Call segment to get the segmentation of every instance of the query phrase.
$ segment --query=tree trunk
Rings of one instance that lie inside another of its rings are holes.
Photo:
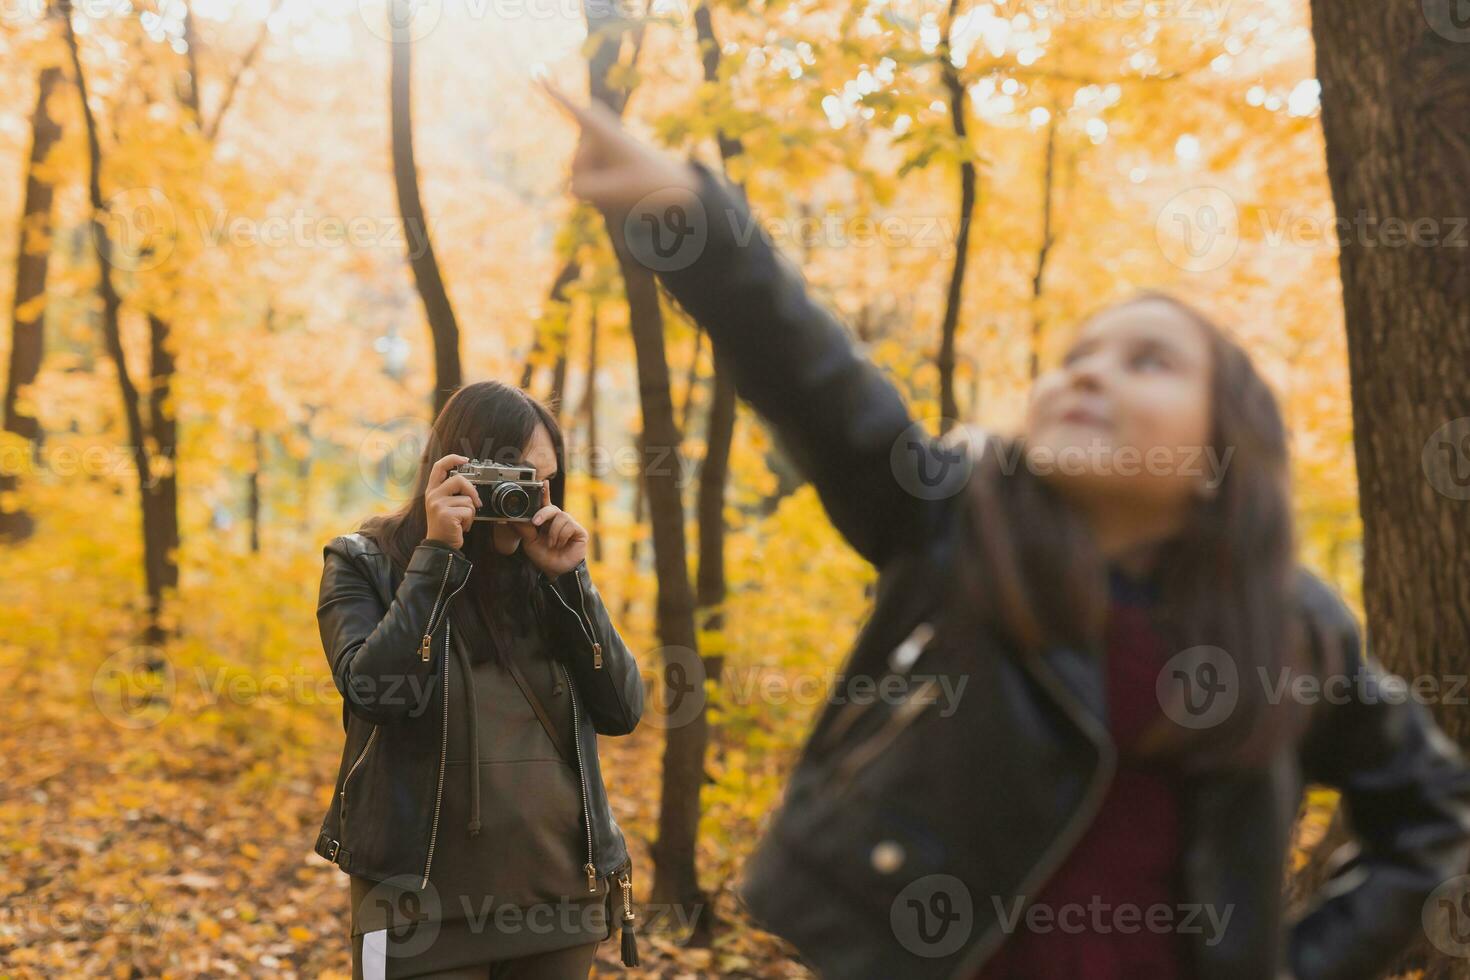
[[[1470,36],[1455,42],[1436,33],[1418,4],[1409,0],[1315,0],[1313,7],[1329,175],[1338,215],[1351,222],[1363,214],[1379,223],[1349,235],[1340,258],[1353,402],[1356,459],[1364,534],[1364,600],[1375,652],[1390,667],[1409,676],[1462,673],[1470,640],[1470,490],[1466,436],[1470,434],[1470,269],[1464,223],[1470,205]],[[1396,247],[1384,221],[1431,222],[1442,245],[1415,245],[1400,237]],[[1436,705],[1436,718],[1460,744],[1470,746],[1470,714],[1451,705]]]
[[[694,599],[688,575],[680,469],[673,460],[683,441],[675,419],[657,288],[651,274],[627,251],[619,220],[607,221],[627,293],[639,382],[643,435],[640,455],[643,483],[652,532],[652,545],[658,588],[657,621],[660,644],[678,653],[665,659],[665,690],[679,690],[688,662],[683,652],[698,653],[694,616]],[[699,711],[688,723],[666,729],[658,836],[652,849],[655,868],[652,902],[677,903],[682,909],[703,911],[707,900],[698,883],[695,854],[708,727],[701,687]]]
[[[1464,223],[1470,209],[1470,29],[1454,18],[1457,0],[1311,0],[1329,178],[1339,220],[1346,223],[1340,258],[1363,535],[1363,592],[1372,651],[1391,669],[1407,678],[1432,677],[1442,682],[1464,673],[1470,641],[1470,306],[1470,267]],[[1431,706],[1438,721],[1462,746],[1470,746],[1470,716],[1463,707],[1439,702]],[[1427,977],[1451,976],[1464,962],[1421,950]]]
[[[581,271],[580,265],[574,256],[565,261],[555,277],[548,296],[548,304],[566,304],[565,292],[568,286],[579,278]],[[540,321],[538,321],[531,349],[523,366],[520,382],[521,389],[529,391],[532,385],[537,357],[544,348],[545,342]],[[566,350],[563,346],[563,357]]]
[[[599,432],[598,427],[597,390],[599,322],[595,304],[589,315],[587,359],[585,371],[586,377],[581,412],[585,417],[588,465],[592,466],[597,457]],[[603,561],[600,526],[600,508],[597,496],[594,492],[589,497],[589,515],[588,528],[591,540],[591,558],[594,564]],[[595,471],[591,476],[596,479]]]
[[[70,2],[61,4],[66,42],[80,98],[88,148],[88,192],[92,238],[98,269],[98,288],[102,303],[102,327],[106,346],[117,374],[132,453],[135,463],[141,510],[147,599],[147,620],[144,643],[159,646],[168,636],[161,622],[162,588],[177,576],[167,573],[174,560],[168,550],[158,551],[166,542],[167,534],[158,521],[162,498],[152,471],[147,435],[142,416],[140,395],[128,371],[121,337],[120,320],[121,301],[113,280],[113,252],[108,230],[108,213],[101,186],[102,157],[97,123],[89,103],[76,35],[71,22]],[[154,347],[160,339],[156,330],[150,329],[150,347]],[[152,360],[156,368],[158,358],[155,352]]]
[[[251,554],[259,554],[261,550],[262,496],[262,481],[264,465],[264,440],[259,426],[251,425],[252,458],[251,467],[247,479],[247,511],[249,542],[249,550]]]
[[[177,470],[178,430],[176,418],[167,407],[175,371],[175,358],[170,345],[170,328],[167,322],[151,313],[148,317],[150,348],[150,375],[148,387],[148,428],[158,464],[153,471],[153,480],[143,494],[143,523],[145,538],[145,573],[151,609],[160,610],[163,596],[177,588],[179,578],[177,556],[180,543]],[[151,642],[161,642],[167,632],[159,629]]]
[[[946,431],[959,420],[959,410],[955,393],[956,339],[961,312],[964,281],[967,265],[972,218],[977,194],[977,172],[973,161],[967,158],[961,163],[959,219],[955,243],[955,253],[947,292],[940,347],[937,362],[940,379],[941,430]],[[947,12],[942,40],[938,48],[941,76],[948,94],[953,132],[960,142],[969,150],[965,108],[966,88],[950,58],[950,38],[959,0],[951,0]]]
[[[434,344],[435,374],[434,411],[435,418],[449,398],[463,384],[459,350],[459,328],[431,241],[420,191],[413,145],[411,103],[412,40],[410,31],[412,19],[404,7],[410,0],[390,0],[395,6],[389,18],[392,25],[390,91],[391,137],[395,187],[413,277],[425,311]]]
[[[1031,306],[1032,322],[1029,365],[1029,377],[1033,382],[1039,376],[1044,323],[1041,311],[1041,299],[1043,295],[1046,269],[1055,240],[1053,209],[1055,182],[1056,140],[1061,111],[1059,104],[1054,103],[1048,125],[1043,181],[1042,232],[1032,284]]]
[[[737,398],[734,383],[724,357],[717,350],[713,355],[712,391],[706,428],[704,463],[700,470],[696,504],[699,555],[696,582],[696,609],[699,629],[723,638],[724,611],[727,589],[724,548],[726,536],[725,509],[730,457],[737,418]],[[694,16],[705,81],[713,86],[719,83],[720,49],[708,3],[701,3]],[[720,154],[727,177],[731,160],[744,153],[743,142],[721,129],[716,133]],[[703,656],[706,676],[714,685],[720,682],[725,661],[724,642],[719,643],[719,652]],[[691,942],[710,944],[716,925],[712,912],[702,916]]]
[[[679,690],[689,682],[683,676],[698,649],[694,618],[694,599],[688,574],[682,494],[676,457],[683,441],[674,412],[659,296],[654,277],[627,249],[620,216],[603,215],[625,286],[638,374],[643,431],[641,453],[642,482],[647,496],[658,585],[657,622],[659,641],[666,651],[664,669],[665,690]],[[698,685],[698,712],[688,723],[667,726],[657,839],[651,848],[655,871],[651,900],[656,903],[675,903],[688,914],[705,915],[708,900],[698,883],[695,855],[708,728],[702,683]],[[593,5],[584,8],[590,36],[600,37],[589,59],[589,95],[621,113],[628,93],[610,88],[611,69],[618,63],[623,39],[608,7]]]
[[[48,102],[61,81],[61,68],[49,65],[39,73],[37,101],[32,118],[32,138],[16,261],[16,275],[12,311],[13,333],[3,410],[5,430],[21,437],[29,444],[33,457],[41,445],[42,434],[38,420],[18,405],[21,389],[37,380],[44,349],[44,313],[52,224],[53,184],[40,173],[51,150],[61,136],[61,125],[48,114]],[[4,502],[6,494],[16,488],[18,478],[10,472],[0,472],[0,539],[18,543],[33,534],[34,518],[22,509],[8,510]]]
[[[645,482],[641,478],[635,482],[631,524],[634,529],[642,525],[645,513]],[[632,535],[628,543],[627,566],[632,574],[638,570],[641,560],[641,550],[639,537]],[[633,593],[631,589],[624,592],[621,614],[625,619],[632,614],[633,604]],[[640,431],[634,434],[635,447],[641,459],[642,453],[643,437]]]

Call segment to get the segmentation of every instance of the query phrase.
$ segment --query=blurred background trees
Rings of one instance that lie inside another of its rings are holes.
[[[594,531],[593,573],[654,688],[653,719],[631,738],[606,743],[611,803],[637,849],[644,898],[708,908],[691,929],[653,928],[650,971],[800,976],[776,943],[742,923],[730,886],[867,605],[873,572],[845,547],[712,358],[709,344],[563,186],[575,135],[531,87],[538,72],[610,102],[638,130],[723,170],[748,196],[765,226],[936,431],[958,420],[1005,428],[1018,422],[1030,378],[1051,365],[1084,315],[1142,285],[1174,290],[1229,323],[1275,384],[1293,432],[1295,495],[1303,558],[1363,608],[1396,667],[1447,670],[1465,644],[1442,643],[1437,609],[1467,609],[1462,481],[1419,465],[1426,439],[1465,417],[1466,271],[1462,253],[1340,246],[1334,207],[1442,218],[1464,213],[1466,36],[1417,2],[1320,4],[1315,46],[1308,0],[1091,4],[1017,0],[779,0],[602,6],[224,0],[66,6],[34,0],[0,10],[0,303],[10,312],[0,484],[1,668],[18,697],[6,752],[0,957],[29,969],[188,975],[344,972],[341,875],[309,854],[340,743],[337,702],[312,623],[321,544],[407,494],[429,419],[454,384],[514,378],[556,408],[569,436],[569,509]],[[1317,793],[1302,822],[1301,859],[1326,829],[1332,798]],[[105,926],[57,919],[66,902],[97,908]],[[1466,433],[1447,428],[1448,466]]]

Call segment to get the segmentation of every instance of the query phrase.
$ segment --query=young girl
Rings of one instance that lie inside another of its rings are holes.
[[[414,977],[460,980],[471,977],[566,978],[587,976],[598,942],[612,933],[612,917],[624,923],[624,959],[636,963],[631,931],[631,862],[601,781],[596,734],[627,735],[640,721],[643,687],[636,667],[586,570],[587,531],[562,509],[565,456],[555,416],[518,388],[484,381],[457,390],[436,418],[410,500],[395,513],[370,519],[356,532],[335,538],[325,546],[318,615],[323,646],[344,706],[345,745],[332,799],[315,850],[351,876],[350,932],[357,980]],[[471,461],[534,468],[540,499],[520,489],[495,490],[451,470]],[[476,520],[476,510],[500,500],[498,513],[531,518],[517,522]]]
[[[1020,436],[934,440],[911,419],[901,398],[754,224],[742,198],[699,163],[687,164],[632,139],[602,106],[578,107],[551,90],[582,126],[570,189],[603,209],[626,235],[626,253],[650,268],[707,333],[737,386],[814,485],[836,527],[879,571],[876,604],[799,759],[782,805],[747,867],[741,893],[757,921],[786,938],[823,974],[837,977],[1202,978],[1361,977],[1379,972],[1416,933],[1427,896],[1470,856],[1470,779],[1459,755],[1416,702],[1387,695],[1348,610],[1294,558],[1286,435],[1274,398],[1244,351],[1197,311],[1164,295],[1143,294],[1088,317],[1061,363],[1037,380]],[[1338,788],[1358,846],[1305,915],[1289,925],[1281,896],[1292,825],[1305,781]]]

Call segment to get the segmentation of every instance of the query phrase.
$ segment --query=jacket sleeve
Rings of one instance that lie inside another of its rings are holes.
[[[425,542],[416,547],[394,597],[386,610],[361,564],[350,553],[342,536],[326,544],[317,611],[320,635],[335,684],[348,710],[373,723],[393,723],[422,713],[439,675],[439,660],[444,654],[444,620],[449,601],[467,580],[472,563],[459,551],[439,543]],[[423,657],[424,639],[435,633],[428,659]]]
[[[925,513],[932,468],[955,460],[935,460],[935,444],[911,418],[900,393],[880,369],[863,355],[843,325],[810,296],[799,273],[755,222],[743,198],[698,161],[691,161],[700,179],[700,227],[707,228],[707,238],[684,267],[659,273],[672,297],[707,331],[722,366],[727,365],[738,394],[770,425],[776,441],[815,488],[830,519],[856,551],[877,566],[898,550],[914,543]]]
[[[644,689],[637,663],[616,629],[598,591],[593,584],[585,559],[574,568],[553,579],[543,573],[539,580],[558,622],[565,624],[561,637],[562,649],[576,652],[562,657],[570,670],[597,732],[606,735],[626,735],[635,729],[642,716]]]
[[[1362,650],[1355,617],[1323,583],[1314,580],[1307,588],[1316,594],[1315,636],[1331,650],[1335,645],[1341,665],[1325,672],[1319,711],[1301,746],[1302,773],[1306,780],[1339,789],[1345,817],[1358,845],[1344,848],[1345,859],[1334,871],[1309,912],[1291,928],[1289,947],[1293,973],[1303,980],[1378,976],[1422,929],[1421,918],[1425,901],[1439,884],[1464,872],[1470,853],[1470,778],[1461,755],[1399,678],[1385,672],[1373,657]]]

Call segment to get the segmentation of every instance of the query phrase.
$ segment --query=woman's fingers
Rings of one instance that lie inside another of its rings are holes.
[[[549,523],[547,533],[548,543],[552,549],[559,550],[564,546],[567,541],[570,518],[565,512],[559,512]]]
[[[481,499],[474,484],[461,474],[457,474],[447,478],[441,486],[441,492],[445,493],[453,491],[455,495],[473,503],[477,507],[481,505]]]
[[[438,488],[445,480],[449,469],[462,463],[469,461],[468,457],[455,454],[449,454],[442,457],[433,464],[426,485],[426,492]]]

